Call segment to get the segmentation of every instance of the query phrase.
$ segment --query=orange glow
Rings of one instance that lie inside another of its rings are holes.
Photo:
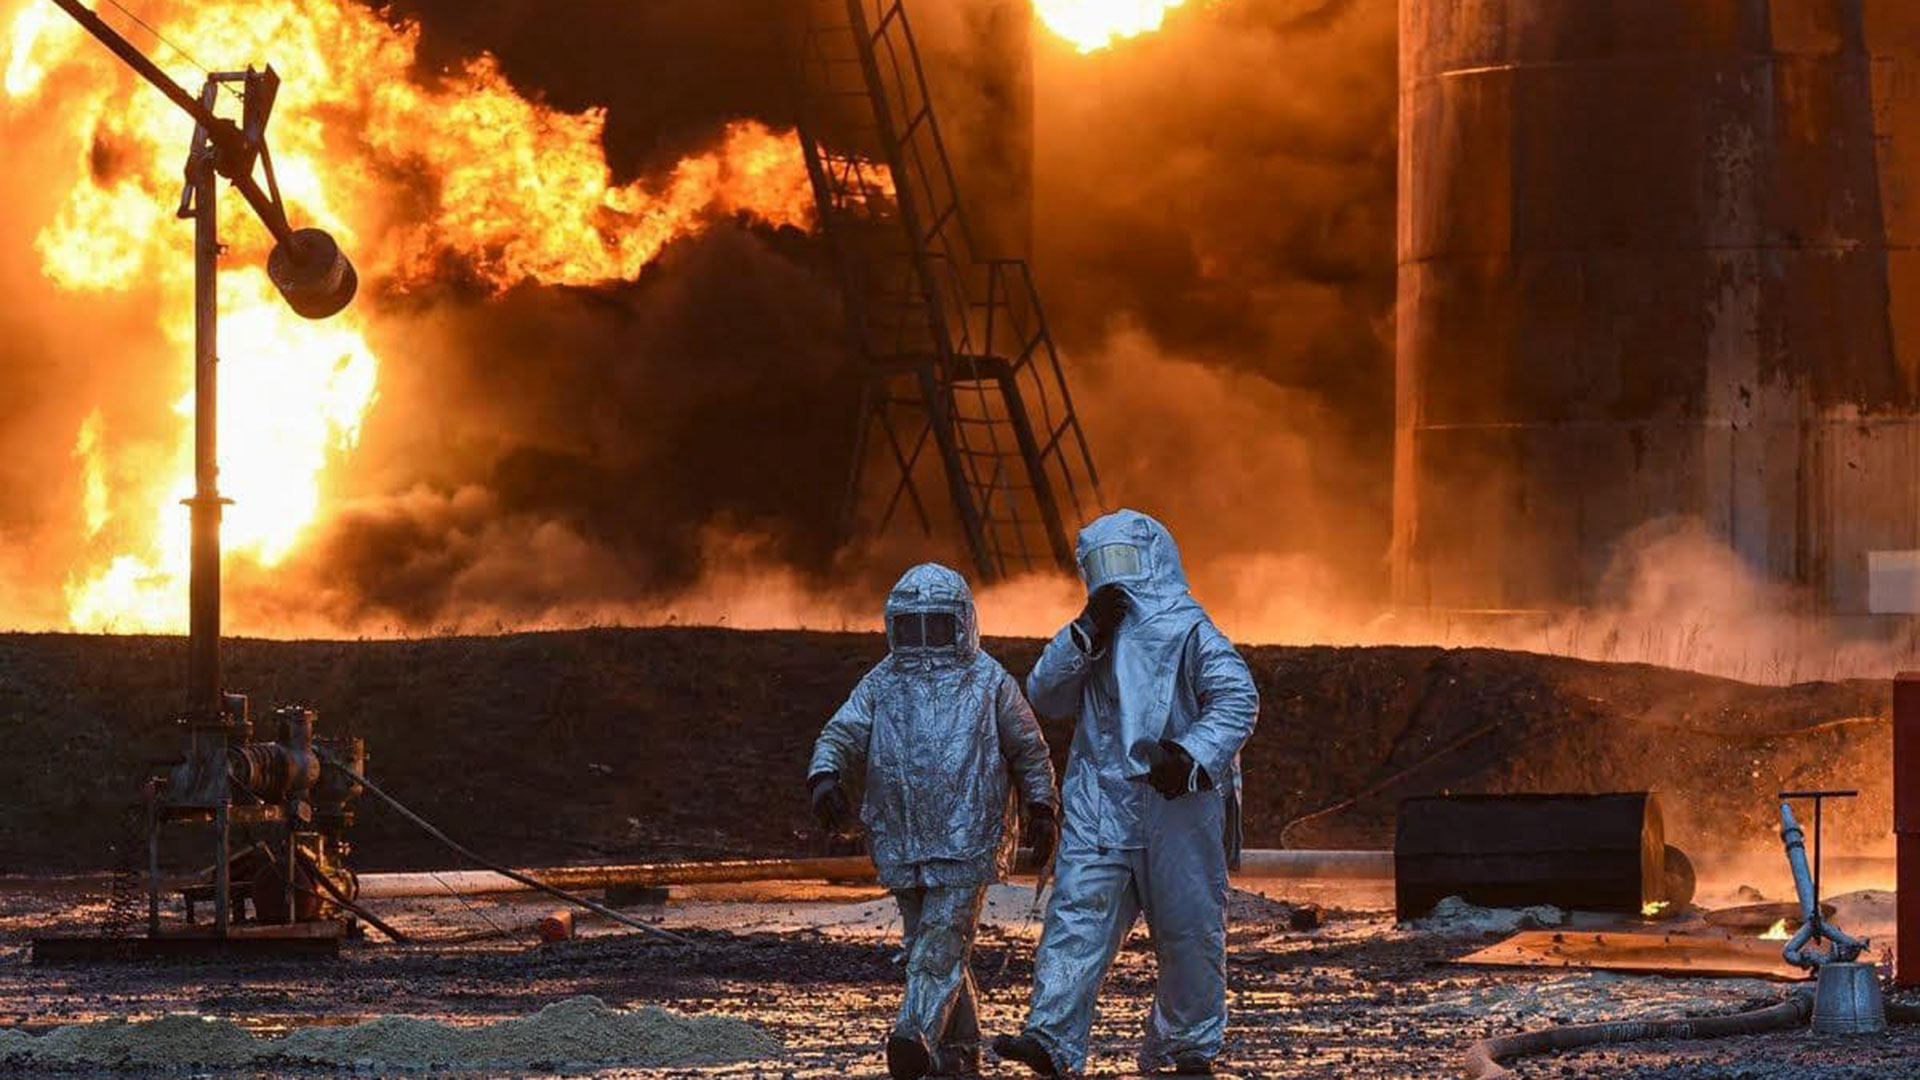
[[[32,3],[21,8],[11,19],[6,36],[7,51],[4,65],[0,67],[0,91],[10,97],[27,94],[35,90],[46,75],[48,54],[69,50],[83,33],[79,26],[50,3]]]
[[[1788,929],[1788,920],[1783,918],[1775,922],[1767,931],[1760,935],[1761,940],[1785,941],[1790,940],[1791,936]]]
[[[604,110],[566,113],[521,97],[486,55],[424,82],[415,73],[418,28],[391,26],[352,0],[179,0],[141,5],[141,16],[201,61],[225,70],[271,63],[284,78],[270,132],[278,180],[295,221],[333,231],[362,272],[362,299],[337,318],[314,324],[288,311],[262,273],[270,240],[240,198],[222,189],[220,492],[231,500],[224,531],[226,558],[271,567],[284,560],[323,513],[324,475],[355,443],[377,393],[380,360],[367,340],[372,294],[424,284],[451,260],[496,290],[525,281],[580,285],[632,279],[670,242],[731,214],[799,228],[811,224],[812,194],[796,137],[750,122],[734,123],[664,176],[615,185],[603,150]],[[128,345],[143,362],[178,364],[172,438],[162,446],[115,443],[115,426],[96,409],[81,425],[74,446],[82,482],[80,534],[92,542],[67,581],[68,621],[81,630],[172,631],[184,628],[188,524],[179,500],[191,491],[192,228],[175,217],[191,124],[172,104],[129,72],[54,7],[39,0],[0,0],[0,122],[57,121],[68,144],[72,169],[46,179],[67,195],[35,241],[45,279],[70,293],[150,296],[155,319],[151,340]],[[102,11],[182,84],[197,92],[204,74],[109,9]]]
[[[1111,46],[1119,41],[1151,33],[1160,29],[1168,12],[1183,5],[1187,0],[1035,0],[1036,15],[1047,28],[1076,47],[1083,54]]]

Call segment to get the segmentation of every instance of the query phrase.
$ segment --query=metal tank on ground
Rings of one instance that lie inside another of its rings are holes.
[[[1809,611],[1867,614],[1871,553],[1912,552],[1920,543],[1914,315],[1890,297],[1888,229],[1876,156],[1875,86],[1893,69],[1870,61],[1861,0],[1401,0],[1399,253],[1393,591],[1402,608],[1455,612],[1545,611],[1599,604],[1610,567],[1637,529],[1657,521],[1696,521],[1766,581],[1787,585]],[[1879,24],[1914,20],[1879,0]],[[1894,258],[1903,297],[1919,274]],[[1896,236],[1914,231],[1903,210]]]

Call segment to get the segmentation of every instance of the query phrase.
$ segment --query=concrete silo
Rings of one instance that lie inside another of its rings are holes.
[[[1809,609],[1845,615],[1869,611],[1869,553],[1920,549],[1916,366],[1920,351],[1920,276],[1887,241],[1916,233],[1914,210],[1885,211],[1876,151],[1875,85],[1889,86],[1894,60],[1871,61],[1866,19],[1913,56],[1907,15],[1885,0],[1701,0],[1401,0],[1400,174],[1394,595],[1402,607],[1448,611],[1537,611],[1591,605],[1623,538],[1651,520],[1695,519],[1767,580],[1794,585]],[[1920,131],[1913,91],[1898,121]]]

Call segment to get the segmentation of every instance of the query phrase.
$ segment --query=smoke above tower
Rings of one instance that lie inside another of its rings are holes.
[[[902,560],[953,554],[914,535],[849,549],[836,529],[860,388],[844,348],[832,259],[812,230],[811,196],[792,137],[777,6],[765,0],[675,6],[531,3],[258,4],[177,0],[141,12],[171,42],[216,69],[271,61],[286,80],[275,125],[284,186],[300,213],[349,240],[366,281],[352,317],[319,329],[281,324],[259,279],[255,231],[229,226],[224,488],[234,496],[228,576],[230,625],[243,634],[393,633],[671,619],[751,625],[865,625],[874,581],[890,580]],[[1008,24],[1005,1],[916,4],[966,192],[980,191],[1010,248],[1029,243],[1111,499],[1153,509],[1182,533],[1199,583],[1250,638],[1313,636],[1379,589],[1391,396],[1383,331],[1391,302],[1392,4],[1223,1],[1182,8],[1160,28],[1086,54],[1047,30]],[[188,132],[38,4],[0,0],[1,282],[16,299],[0,310],[10,356],[0,372],[0,479],[14,495],[0,511],[0,616],[8,625],[132,630],[177,628],[185,444],[187,231],[171,218]],[[1039,630],[1073,600],[1071,585],[1037,581],[999,606],[1002,631]],[[130,23],[132,37],[190,86],[202,77],[193,63]],[[1031,135],[990,126],[999,104],[1031,91]]]

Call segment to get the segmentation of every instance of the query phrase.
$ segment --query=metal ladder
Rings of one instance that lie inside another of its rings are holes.
[[[1103,505],[1096,472],[1029,269],[1024,260],[980,257],[969,230],[902,0],[806,0],[801,47],[800,133],[820,215],[841,275],[849,336],[868,373],[842,525],[850,534],[859,528],[870,457],[898,470],[873,529],[885,531],[904,500],[929,533],[933,520],[914,478],[931,443],[957,520],[981,578],[989,583],[1052,563],[1071,572],[1074,564],[1069,528]]]

